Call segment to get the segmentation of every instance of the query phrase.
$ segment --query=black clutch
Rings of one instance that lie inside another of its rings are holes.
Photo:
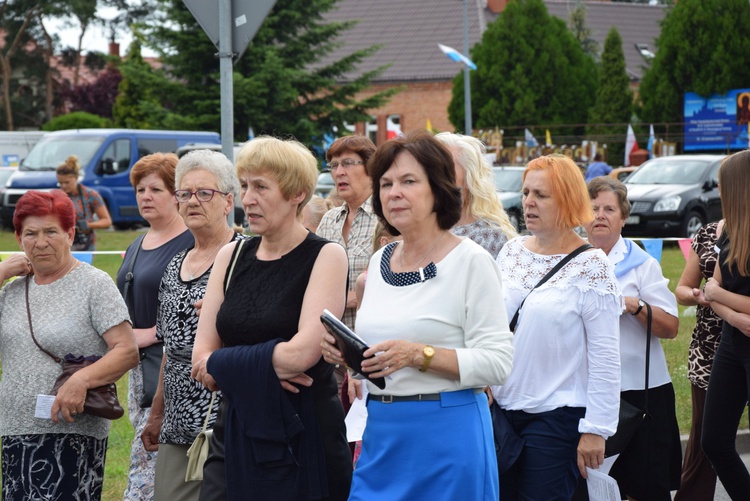
[[[365,358],[363,354],[369,348],[366,343],[342,322],[327,310],[326,309],[320,318],[327,331],[336,339],[336,345],[341,352],[348,367],[357,373],[361,375],[381,389],[386,388],[386,383],[384,378],[373,378],[362,371],[361,363]]]

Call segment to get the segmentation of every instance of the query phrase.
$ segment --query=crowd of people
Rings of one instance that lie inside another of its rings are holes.
[[[617,434],[621,404],[646,411],[607,473],[617,481],[623,500],[663,500],[712,500],[718,476],[732,499],[744,499],[750,491],[750,475],[735,450],[734,440],[750,387],[750,152],[727,156],[718,172],[724,220],[705,226],[696,236],[683,273],[673,295],[657,260],[620,234],[631,211],[625,186],[604,171],[585,179],[572,159],[552,154],[531,160],[523,175],[523,206],[527,233],[519,237],[497,198],[484,145],[474,137],[417,130],[377,146],[358,134],[337,139],[325,154],[340,204],[314,196],[319,164],[308,148],[294,140],[263,136],[244,144],[233,164],[221,153],[198,149],[179,159],[169,152],[146,155],[135,164],[129,177],[148,230],[128,247],[116,280],[75,258],[71,250],[94,248],[93,230],[112,223],[97,193],[77,183],[77,161],[73,156],[57,169],[60,190],[27,193],[18,201],[13,222],[21,252],[0,263],[0,279],[8,281],[0,292],[0,423],[3,499],[100,499],[110,421],[91,411],[91,393],[129,373],[128,415],[134,430],[125,499],[174,501],[228,499],[337,500],[424,499],[519,500],[587,499],[586,478],[606,461],[607,440]],[[690,437],[683,461],[675,408],[675,394],[661,342],[678,336],[678,304],[697,306],[697,320],[690,347],[689,368],[693,405]],[[360,365],[319,320],[326,309],[368,344]],[[365,399],[367,418],[361,444],[348,444],[344,414],[357,399]],[[201,480],[191,477],[192,443],[211,428]],[[53,392],[61,361],[71,356],[91,359]],[[239,199],[248,223],[247,235],[226,224]]]

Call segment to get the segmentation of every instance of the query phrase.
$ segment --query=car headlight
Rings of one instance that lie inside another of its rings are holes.
[[[654,212],[677,211],[680,205],[681,201],[681,197],[676,195],[675,196],[667,197],[660,200],[655,204],[654,208]]]

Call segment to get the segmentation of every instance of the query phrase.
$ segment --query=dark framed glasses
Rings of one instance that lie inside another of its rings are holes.
[[[199,189],[194,192],[187,190],[175,190],[174,197],[178,203],[188,203],[194,194],[199,202],[207,202],[211,201],[215,194],[218,193],[222,195],[226,195],[229,193],[213,189]]]

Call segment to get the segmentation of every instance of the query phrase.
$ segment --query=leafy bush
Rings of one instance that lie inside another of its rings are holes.
[[[42,130],[50,132],[50,131],[85,128],[105,128],[110,126],[110,120],[87,112],[73,112],[63,115],[57,116],[42,126]]]

